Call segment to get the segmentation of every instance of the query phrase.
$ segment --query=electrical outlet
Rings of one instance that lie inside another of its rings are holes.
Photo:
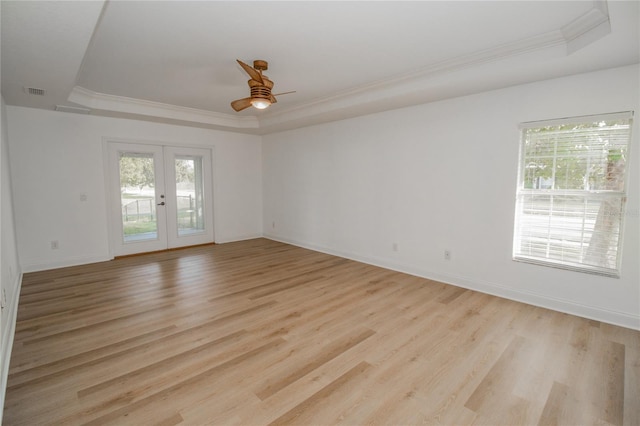
[[[445,250],[444,253],[444,259],[448,261],[451,260],[451,251],[449,250]]]
[[[57,240],[53,240],[52,242],[51,240],[51,249],[53,250],[57,250],[59,248],[59,244]]]
[[[276,223],[274,220],[272,223],[272,229],[275,229],[276,225]]]

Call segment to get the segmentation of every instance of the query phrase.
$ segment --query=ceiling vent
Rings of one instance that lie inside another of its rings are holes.
[[[46,91],[45,89],[30,87],[24,87],[25,92],[30,95],[43,96],[45,95]]]

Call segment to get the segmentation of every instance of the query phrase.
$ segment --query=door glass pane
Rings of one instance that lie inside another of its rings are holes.
[[[201,233],[204,231],[204,197],[202,161],[202,157],[194,156],[176,156],[175,161],[176,191],[178,236],[183,236]]]
[[[124,243],[156,239],[158,235],[155,196],[154,158],[152,153],[136,153],[124,152],[120,154],[119,165],[123,234]]]

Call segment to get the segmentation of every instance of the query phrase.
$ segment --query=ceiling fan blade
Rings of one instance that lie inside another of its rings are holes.
[[[265,76],[263,74],[262,79],[263,77],[264,86],[270,89],[272,89],[274,85],[274,83],[269,79]]]
[[[236,100],[232,102],[231,101],[231,106],[234,110],[238,112],[243,110],[251,106],[251,98],[249,97],[250,98],[245,98]]]
[[[272,103],[276,103],[277,101],[275,96],[285,95],[287,94],[296,93],[296,91],[290,91],[286,92],[283,92],[275,94],[271,94],[270,97],[271,104]]]
[[[262,75],[259,71],[255,70],[254,68],[239,60],[237,60],[237,61],[249,76],[254,80],[260,83],[260,84],[264,84],[263,80]]]

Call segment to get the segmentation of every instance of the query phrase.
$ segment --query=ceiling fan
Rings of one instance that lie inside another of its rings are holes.
[[[250,97],[236,100],[231,103],[231,107],[236,111],[241,111],[251,106],[260,109],[264,109],[277,102],[275,95],[271,93],[274,83],[261,73],[268,69],[268,63],[263,60],[255,60],[252,67],[241,61],[236,60],[251,78],[248,82],[250,89]],[[279,95],[294,93],[295,91],[276,94]]]

